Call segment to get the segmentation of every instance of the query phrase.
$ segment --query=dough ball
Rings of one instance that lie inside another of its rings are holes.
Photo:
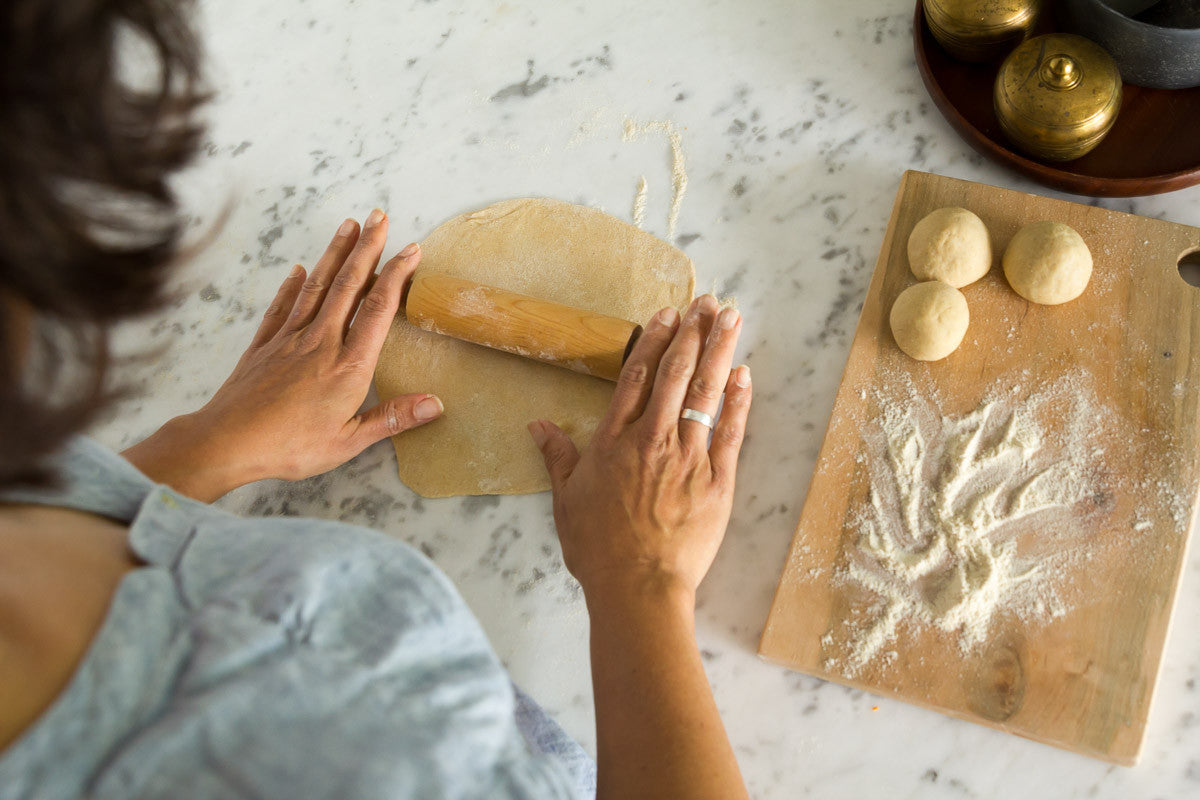
[[[1092,258],[1086,243],[1075,230],[1064,224],[1051,221],[1038,221],[1026,225],[1017,232],[1006,249],[1002,260],[1004,273],[1012,288],[1024,298],[1035,303],[1051,305],[1065,303],[1079,296],[1087,286],[1092,272]]]
[[[959,346],[967,330],[969,322],[968,306],[964,295],[957,289],[939,281],[928,281],[908,287],[895,300],[890,315],[890,325],[897,344],[903,352],[915,359],[925,361],[939,360],[947,356]]]
[[[914,275],[921,281],[937,280],[957,289],[974,282],[985,275],[991,266],[992,252],[987,228],[977,215],[963,208],[948,207],[935,210],[919,221],[908,238],[907,249],[910,267]]]

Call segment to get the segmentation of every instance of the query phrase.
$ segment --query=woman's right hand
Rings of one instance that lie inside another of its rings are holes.
[[[748,366],[730,369],[742,319],[734,308],[719,309],[715,298],[707,294],[694,301],[681,321],[674,309],[663,309],[648,323],[620,375],[610,409],[581,455],[561,430],[548,421],[531,422],[530,431],[542,451],[552,481],[555,518],[566,565],[579,582],[590,602],[617,593],[663,587],[692,597],[718,551],[730,515],[737,462],[752,396]],[[703,423],[679,418],[685,407],[716,417],[722,391],[726,402],[709,441],[709,429]]]
[[[721,544],[731,511],[736,466],[752,398],[748,367],[730,368],[742,320],[733,308],[719,311],[714,297],[704,295],[693,303],[680,323],[674,309],[664,309],[648,324],[621,373],[610,409],[581,455],[562,431],[544,420],[529,425],[543,454],[552,480],[555,518],[566,564],[582,585],[590,614],[591,666],[597,728],[598,800],[685,797],[695,800],[732,800],[748,796],[704,671],[695,636],[695,592]],[[709,427],[680,415],[687,408],[715,417],[723,390],[726,401],[709,443]]]

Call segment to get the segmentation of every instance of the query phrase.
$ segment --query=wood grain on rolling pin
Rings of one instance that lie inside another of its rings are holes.
[[[418,271],[408,291],[404,312],[411,323],[425,330],[537,360],[585,374],[615,381],[641,326],[631,322],[433,272]]]

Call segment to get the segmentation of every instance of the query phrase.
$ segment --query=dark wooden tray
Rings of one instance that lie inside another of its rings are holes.
[[[993,86],[1000,63],[972,64],[957,61],[943,51],[925,25],[922,3],[917,1],[913,30],[916,60],[922,79],[932,99],[952,127],[976,150],[1046,186],[1081,195],[1116,197],[1138,196],[1173,191],[1200,183],[1200,89],[1160,90],[1124,84],[1121,110],[1112,130],[1097,148],[1078,160],[1057,164],[1035,161],[1012,150],[1000,128],[993,109]],[[1042,24],[1040,33],[1051,29],[1048,23]]]

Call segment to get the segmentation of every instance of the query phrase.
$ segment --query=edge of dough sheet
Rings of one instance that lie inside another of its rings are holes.
[[[392,324],[376,370],[376,386],[381,400],[415,391],[438,394],[446,408],[443,418],[392,437],[400,480],[422,497],[537,493],[551,488],[540,455],[525,427],[531,420],[544,417],[560,425],[580,447],[586,445],[608,406],[614,383],[420,330],[399,314]],[[692,301],[696,281],[693,263],[680,249],[626,222],[596,209],[549,198],[508,199],[454,217],[438,226],[422,242],[422,266],[472,281],[642,323],[665,305],[683,309]]]

